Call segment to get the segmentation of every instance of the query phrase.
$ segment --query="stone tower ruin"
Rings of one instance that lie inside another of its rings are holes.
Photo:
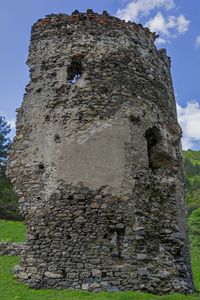
[[[177,122],[176,107],[170,71],[170,60],[164,49],[157,50],[154,44],[156,36],[146,28],[131,22],[125,22],[109,15],[106,11],[99,15],[88,9],[87,13],[74,12],[71,16],[63,14],[49,15],[33,24],[28,62],[30,70],[30,82],[26,88],[23,103],[17,111],[17,133],[10,152],[8,172],[19,198],[20,209],[27,226],[27,247],[21,256],[21,261],[17,271],[17,277],[35,288],[59,287],[96,291],[141,290],[157,293],[174,292],[189,293],[193,292],[193,286],[189,254],[180,139],[181,130]]]

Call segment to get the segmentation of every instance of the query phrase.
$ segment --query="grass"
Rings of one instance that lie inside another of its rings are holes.
[[[25,226],[22,222],[16,221],[14,221],[0,220],[0,241],[15,242],[21,242],[25,241]]]
[[[161,296],[157,296],[149,294],[137,292],[123,292],[113,293],[103,292],[94,294],[94,293],[78,291],[64,290],[55,290],[51,289],[45,290],[35,290],[30,288],[24,284],[19,282],[13,277],[12,273],[12,269],[19,261],[19,257],[0,256],[0,299],[3,300],[94,300],[150,300],[191,300],[195,300],[200,299],[200,292],[193,295],[182,295],[178,294]],[[7,221],[0,220],[0,240],[9,241],[15,241],[17,242],[24,241],[25,235],[25,226],[21,222]],[[200,290],[200,252],[195,248],[192,254],[193,268],[195,279],[196,284],[196,288]]]
[[[199,298],[197,299],[200,299],[200,255],[199,251],[195,250],[192,250],[191,253],[192,263],[192,267],[194,279],[195,285],[196,290],[199,292]]]

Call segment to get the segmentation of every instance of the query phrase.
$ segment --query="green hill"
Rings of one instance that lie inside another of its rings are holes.
[[[198,208],[200,208],[200,151],[197,151],[189,150],[187,151],[183,151],[184,161],[185,178],[187,190],[187,200],[189,211],[189,213]]]

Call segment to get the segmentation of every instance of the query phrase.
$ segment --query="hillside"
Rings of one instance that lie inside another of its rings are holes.
[[[187,150],[189,151],[183,151],[184,158],[184,162],[185,176],[187,191],[187,200],[189,211],[189,213],[198,208],[200,208],[200,151]]]

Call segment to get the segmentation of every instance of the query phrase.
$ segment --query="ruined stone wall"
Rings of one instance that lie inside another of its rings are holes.
[[[177,121],[175,102],[170,72],[170,61],[164,50],[157,50],[154,44],[155,36],[146,28],[130,22],[126,23],[105,13],[101,15],[89,11],[85,14],[76,12],[70,16],[62,14],[48,16],[33,25],[28,60],[30,71],[30,82],[27,87],[23,102],[17,113],[17,133],[11,150],[8,172],[19,198],[20,208],[27,226],[27,251],[23,251],[17,277],[34,287],[68,287],[76,289],[117,291],[118,290],[143,290],[157,293],[174,292],[189,293],[193,291],[189,254],[180,140],[181,131]]]

